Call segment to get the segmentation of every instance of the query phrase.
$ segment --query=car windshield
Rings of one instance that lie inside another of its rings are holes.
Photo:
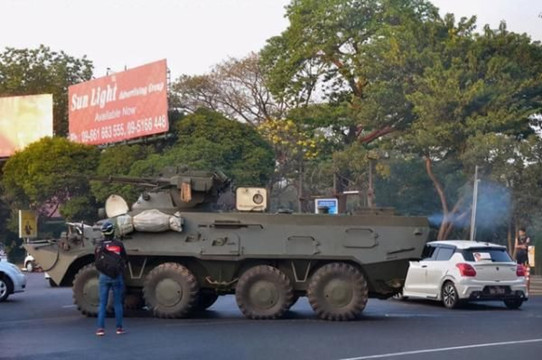
[[[513,261],[506,249],[502,248],[491,248],[483,247],[481,248],[472,248],[466,249],[462,251],[464,257],[466,261],[475,262],[481,262],[485,261],[490,262],[511,262]]]

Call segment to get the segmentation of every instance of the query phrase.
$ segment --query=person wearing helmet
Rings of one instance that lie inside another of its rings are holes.
[[[97,245],[95,249],[96,266],[99,272],[99,305],[97,323],[98,328],[96,335],[101,336],[105,335],[105,320],[109,291],[113,289],[115,320],[116,318],[116,334],[124,334],[123,321],[123,303],[124,281],[123,276],[124,268],[127,258],[125,247],[122,242],[115,238],[115,227],[112,222],[107,221],[103,223],[101,230],[103,238]],[[103,270],[103,266],[98,266],[100,261],[105,257],[114,264],[113,268],[117,269],[113,272]],[[110,275],[105,275],[104,271],[108,273]]]

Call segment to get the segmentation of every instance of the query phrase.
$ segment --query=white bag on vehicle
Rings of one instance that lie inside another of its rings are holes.
[[[179,232],[182,232],[182,219],[180,213],[181,212],[177,212],[172,216],[170,216],[169,221],[169,225],[171,230]]]
[[[125,215],[120,215],[116,217],[117,229],[118,227],[119,235],[121,236],[125,235],[134,231],[134,227],[132,217],[127,214],[123,214]]]
[[[166,231],[170,229],[170,224],[169,219],[171,215],[166,214],[156,209],[152,209],[150,210],[146,210],[137,215],[133,216],[133,223],[135,230],[143,232],[162,232]]]

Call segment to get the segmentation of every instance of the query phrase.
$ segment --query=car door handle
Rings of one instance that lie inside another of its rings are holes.
[[[422,265],[421,268],[427,268],[427,265]]]

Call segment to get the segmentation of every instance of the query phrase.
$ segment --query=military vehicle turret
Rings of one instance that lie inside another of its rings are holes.
[[[120,197],[111,196],[105,206],[107,217],[115,221],[128,253],[129,261],[125,274],[127,292],[125,302],[127,308],[141,307],[144,302],[155,316],[162,318],[183,318],[210,307],[220,295],[234,294],[239,308],[246,317],[254,319],[279,319],[301,296],[306,296],[318,317],[329,320],[351,320],[361,315],[369,297],[388,298],[399,292],[406,276],[409,259],[418,258],[428,237],[429,230],[427,218],[398,216],[378,209],[372,209],[356,215],[267,213],[267,193],[264,188],[242,187],[236,189],[236,209],[230,212],[212,211],[221,192],[230,187],[229,180],[222,173],[193,171],[177,168],[154,178],[110,178],[101,180],[133,183],[147,188],[130,210]],[[74,302],[83,314],[95,317],[98,306],[98,284],[93,253],[94,246],[100,238],[99,223],[92,226],[81,223],[69,223],[67,232],[58,239],[25,244],[25,248],[48,273],[55,284],[73,286]]]

